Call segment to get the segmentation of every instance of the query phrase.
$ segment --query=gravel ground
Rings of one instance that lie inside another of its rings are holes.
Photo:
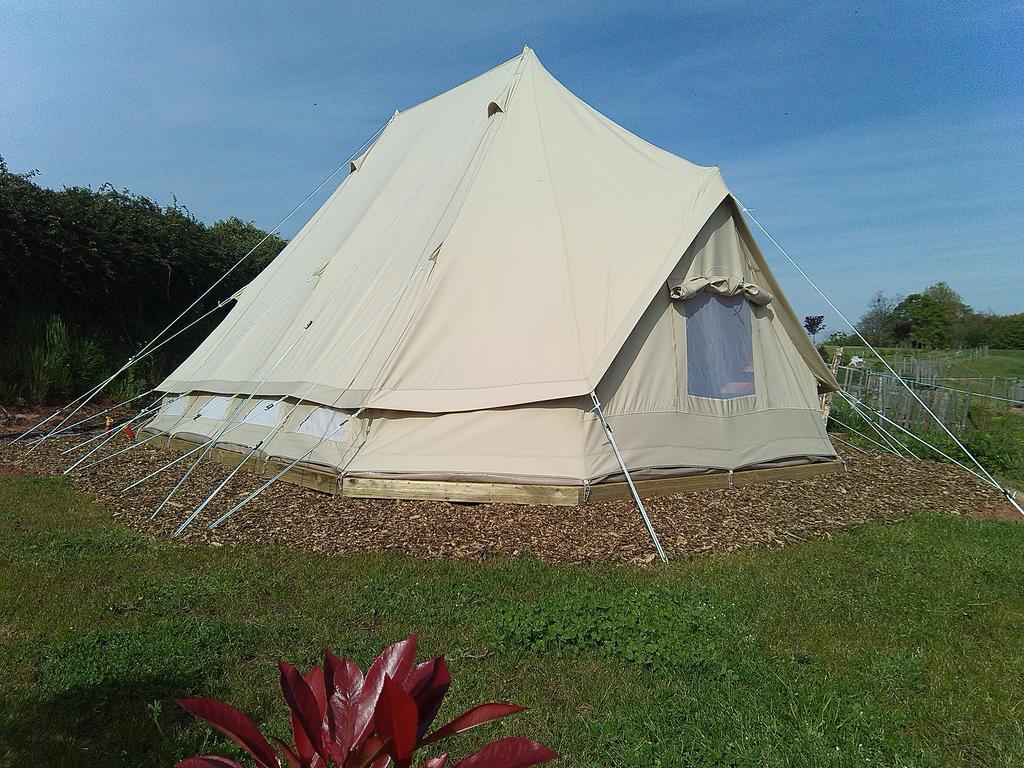
[[[496,554],[516,556],[526,554],[552,561],[574,562],[587,561],[651,562],[654,551],[636,508],[628,501],[603,502],[578,508],[441,502],[344,499],[278,482],[214,531],[206,526],[264,481],[254,475],[240,471],[181,537],[184,542],[216,546],[239,543],[277,544],[314,551],[337,553],[394,551],[421,557],[482,558]],[[729,490],[704,490],[647,501],[652,520],[669,558],[745,548],[774,547],[814,538],[829,538],[837,529],[867,521],[890,523],[928,510],[967,516],[1019,518],[997,492],[953,465],[844,451],[848,473],[798,481],[776,481]],[[145,445],[84,472],[71,473],[70,481],[111,510],[116,521],[150,536],[166,538],[229,470],[211,461],[203,462],[154,521],[150,514],[184,472],[191,458],[125,495],[119,489],[172,458],[175,454]],[[49,440],[28,456],[23,445],[0,445],[0,475],[59,473],[87,448],[61,457],[60,453],[83,438]],[[127,438],[118,436],[98,456],[127,445]]]

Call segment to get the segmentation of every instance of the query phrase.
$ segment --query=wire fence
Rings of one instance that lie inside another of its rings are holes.
[[[862,364],[839,365],[837,374],[843,388],[859,400],[907,429],[921,431],[931,429],[935,422],[916,398],[908,391],[907,386],[952,430],[960,436],[970,424],[971,408],[982,401],[988,407],[1004,411],[1024,407],[1024,380],[1019,377],[979,376],[954,376],[949,373],[956,367],[989,354],[987,346],[963,350],[894,355],[891,364],[896,373],[874,370]]]

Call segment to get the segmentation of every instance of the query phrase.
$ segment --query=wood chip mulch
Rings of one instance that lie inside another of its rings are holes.
[[[529,555],[550,561],[573,562],[590,561],[653,562],[653,548],[638,513],[630,501],[603,502],[578,508],[422,501],[365,500],[336,497],[278,482],[215,530],[207,529],[209,523],[262,484],[263,479],[244,471],[238,473],[179,539],[185,543],[219,546],[227,544],[276,544],[319,552],[341,553],[390,551],[428,558],[483,558],[493,555]],[[867,521],[890,523],[924,512],[942,512],[950,515],[1019,518],[998,492],[955,466],[927,461],[904,461],[889,455],[841,451],[849,472],[800,481],[773,481],[730,490],[703,490],[649,500],[646,506],[669,558],[705,553],[780,546],[810,539],[829,538],[836,530]],[[148,535],[166,539],[229,471],[213,461],[204,461],[154,520],[149,517],[193,460],[189,458],[136,489],[122,495],[121,488],[176,456],[147,444],[86,471],[69,474],[72,483],[112,511],[115,521]],[[83,438],[48,440],[28,456],[23,445],[0,445],[0,474],[58,474],[91,446],[60,456]],[[120,435],[92,459],[128,445]]]

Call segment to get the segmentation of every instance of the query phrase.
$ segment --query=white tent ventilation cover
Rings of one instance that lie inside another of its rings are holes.
[[[183,415],[186,409],[188,398],[183,395],[171,395],[163,409],[163,415],[168,416],[179,416]]]
[[[214,396],[204,405],[200,409],[197,415],[199,418],[214,419],[221,419],[225,416],[228,406],[233,398],[225,396]]]
[[[243,420],[244,423],[269,427],[273,427],[277,425],[279,418],[281,407],[281,401],[272,399],[256,399],[254,405],[249,410]]]
[[[341,439],[343,431],[341,427],[346,424],[350,417],[350,413],[327,407],[318,407],[299,425],[297,432],[312,436],[318,439],[323,438],[336,441]]]

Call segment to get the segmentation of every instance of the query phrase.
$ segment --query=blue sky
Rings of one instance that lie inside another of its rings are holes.
[[[551,72],[584,100],[642,137],[699,164],[721,166],[728,185],[846,313],[858,317],[874,290],[905,294],[945,279],[977,310],[1024,312],[1024,65],[1024,12],[1020,3],[944,4],[784,3],[697,2],[657,5],[602,3],[341,4],[337,3],[8,2],[0,14],[0,152],[13,170],[40,169],[39,182],[50,186],[115,184],[168,203],[175,197],[206,222],[236,214],[270,229],[391,114],[480,73],[530,45]],[[841,321],[766,242],[765,252],[799,314],[825,313],[830,330]],[[283,230],[289,236],[315,208],[315,202]]]

